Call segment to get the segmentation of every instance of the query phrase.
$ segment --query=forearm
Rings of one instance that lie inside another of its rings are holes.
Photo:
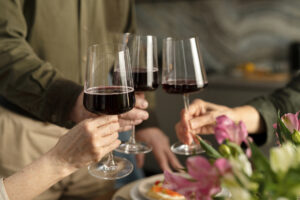
[[[27,200],[32,199],[37,196],[57,182],[74,172],[75,169],[70,169],[67,167],[60,164],[54,157],[50,151],[20,171],[8,177],[4,180],[4,184],[8,195],[11,200]]]
[[[260,115],[260,114],[254,107],[249,105],[247,105],[243,106],[237,107],[233,109],[235,114],[236,121],[242,121],[245,123],[248,132],[253,134],[262,133],[265,131],[265,127],[264,122]]]

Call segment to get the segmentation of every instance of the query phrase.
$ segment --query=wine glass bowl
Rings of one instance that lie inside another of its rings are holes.
[[[197,37],[193,37],[186,39],[181,40],[168,37],[170,38],[163,39],[163,59],[162,82],[162,86],[165,91],[170,94],[182,94],[184,102],[185,110],[188,111],[189,105],[189,95],[193,93],[199,92],[205,88],[208,84],[207,76],[206,73],[201,55],[199,41]],[[171,149],[174,153],[182,155],[190,155],[202,153],[204,152],[200,145],[193,142],[191,145],[188,145],[177,142],[171,146]]]
[[[129,50],[121,44],[113,43],[109,43],[105,44],[96,44],[89,47],[88,52],[88,56],[86,72],[86,78],[84,88],[84,96],[83,103],[85,108],[89,111],[96,114],[115,115],[124,113],[132,109],[135,104],[135,98],[132,77],[131,64],[129,54]],[[90,174],[95,177],[103,179],[112,180],[122,178],[130,174],[133,169],[132,163],[123,158],[113,156],[112,151],[108,155],[99,162],[91,164],[88,168]]]

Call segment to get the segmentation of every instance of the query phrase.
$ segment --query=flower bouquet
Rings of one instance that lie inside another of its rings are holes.
[[[198,136],[199,142],[205,150],[208,157],[199,156],[189,157],[186,164],[188,177],[168,172],[164,172],[165,177],[164,186],[184,195],[188,199],[204,200],[217,199],[249,200],[272,199],[295,199],[300,198],[300,153],[299,138],[300,122],[298,119],[298,113],[294,114],[286,114],[282,118],[278,117],[277,124],[274,125],[276,131],[281,145],[270,150],[270,159],[266,158],[248,135],[245,124],[241,121],[236,124],[226,116],[220,116],[216,119],[215,134],[216,140],[220,145],[218,151]],[[230,192],[226,196],[218,195],[222,190],[223,187]]]

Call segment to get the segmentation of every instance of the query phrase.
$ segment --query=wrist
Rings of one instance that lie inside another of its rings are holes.
[[[73,173],[77,170],[77,168],[69,164],[66,160],[62,158],[58,152],[53,148],[52,149],[45,154],[44,154],[43,158],[49,162],[49,167],[51,167],[54,173],[55,173],[62,178],[68,176]]]
[[[236,116],[236,121],[243,121],[245,124],[249,133],[261,133],[263,130],[263,125],[261,117],[258,111],[252,106],[248,105],[243,105],[245,106],[242,106],[234,108],[235,118]]]

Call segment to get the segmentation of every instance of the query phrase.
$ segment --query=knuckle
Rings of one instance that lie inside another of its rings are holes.
[[[90,133],[92,129],[91,128],[91,124],[87,122],[83,124],[83,127],[84,131]]]
[[[201,103],[203,101],[199,99],[196,99],[192,102],[195,103]]]
[[[104,122],[106,123],[110,121],[111,119],[112,118],[108,115],[107,114],[104,118]]]
[[[101,160],[103,156],[102,148],[101,147],[98,151],[96,156],[95,157],[97,161]]]
[[[98,161],[99,160],[98,157],[99,159],[99,154],[101,154],[101,148],[98,149],[94,147],[91,149],[91,156],[93,160],[94,161]]]
[[[119,136],[118,132],[115,132],[112,134],[113,140],[116,140]]]

